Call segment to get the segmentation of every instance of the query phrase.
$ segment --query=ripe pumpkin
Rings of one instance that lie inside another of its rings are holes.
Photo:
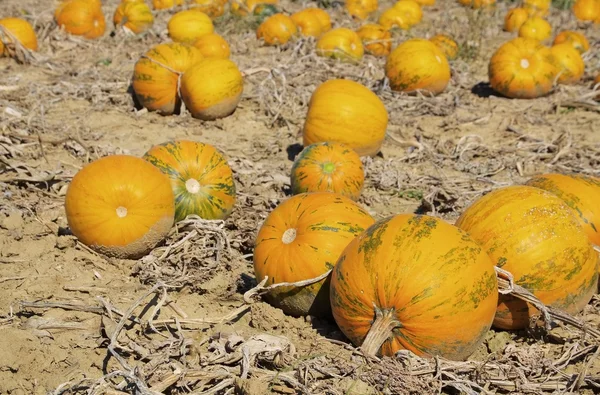
[[[100,6],[100,2],[90,2],[86,0],[68,0],[59,5],[55,13],[55,17],[57,24],[67,32],[74,35],[79,35],[89,39],[94,39],[103,35],[105,31],[105,18]]]
[[[573,13],[578,20],[585,21],[594,21],[599,17],[600,13],[600,1],[596,0],[576,0],[572,8]]]
[[[204,120],[212,120],[228,116],[234,112],[241,98],[243,90],[243,77],[236,64],[228,59],[221,59],[207,58],[196,63],[186,70],[181,80],[181,93],[183,101],[193,117]]]
[[[117,8],[113,17],[113,22],[116,27],[122,27],[136,34],[142,33],[150,28],[155,20],[149,7],[144,2],[128,1],[126,2],[122,2]]]
[[[126,155],[113,155],[101,158],[87,165],[74,176],[68,188],[65,200],[66,217],[71,231],[80,241],[94,250],[109,256],[120,258],[138,258],[146,254],[167,235],[173,225],[174,207],[174,198],[168,178],[152,165],[140,158]]]
[[[254,269],[257,281],[261,281],[268,275],[267,285],[284,282],[295,282],[315,278],[333,268],[343,249],[359,234],[375,221],[363,208],[351,200],[338,194],[327,192],[316,192],[296,195],[283,202],[270,213],[261,227],[257,235],[254,252]],[[277,288],[265,295],[267,301],[292,316],[302,316],[306,315],[325,316],[330,315],[329,290],[329,280],[325,279],[319,282],[299,289],[286,287]]]
[[[578,32],[572,31],[562,31],[556,36],[552,45],[556,45],[564,43],[569,43],[582,54],[588,51],[590,46],[588,41],[584,35]]]
[[[230,9],[233,14],[239,16],[246,16],[253,13],[255,8],[260,5],[268,4],[273,5],[277,5],[279,0],[235,0],[231,2],[231,7]]]
[[[563,43],[551,47],[551,51],[556,61],[556,65],[559,71],[558,78],[558,83],[565,84],[572,84],[577,82],[583,77],[585,65],[581,54],[569,43]]]
[[[181,102],[178,90],[181,76],[189,67],[198,62],[201,58],[199,51],[194,47],[179,43],[169,43],[157,45],[140,58],[135,65],[132,84],[136,97],[141,104],[150,111],[156,111],[164,115],[172,114],[179,109]]]
[[[414,0],[421,6],[431,6],[435,5],[436,0]]]
[[[358,19],[363,20],[367,18],[373,12],[377,11],[378,7],[378,0],[346,0],[345,4],[345,8],[349,15]]]
[[[400,0],[394,4],[394,6],[383,12],[380,17],[378,23],[388,30],[397,27],[401,29],[406,30],[419,23],[422,19],[422,10],[420,6],[416,1],[410,0]]]
[[[497,92],[509,98],[524,98],[529,99],[538,97],[548,94],[551,90],[558,71],[555,65],[555,61],[549,48],[544,46],[537,40],[518,37],[505,43],[495,52],[490,61],[488,71],[491,87]]]
[[[592,244],[600,246],[600,205],[597,204],[600,200],[600,178],[582,175],[544,174],[532,178],[525,184],[548,191],[562,199],[565,203],[575,211],[577,219],[583,228]]]
[[[423,39],[411,39],[404,42],[394,49],[388,58],[385,67],[386,75],[390,81],[390,85],[393,90],[410,93],[419,90],[435,95],[444,91],[450,79],[450,67],[447,59],[443,52],[433,42]]]
[[[527,289],[546,305],[561,309],[570,314],[578,314],[590,300],[598,286],[598,257],[572,210],[561,199],[549,192],[529,186],[510,186],[493,191],[478,200],[465,210],[455,224],[470,234],[489,254],[497,266],[512,273],[515,283]],[[513,330],[527,328],[532,316],[538,314],[538,310],[526,302],[509,295],[501,295],[493,325],[499,328]]]
[[[329,141],[342,143],[352,148],[361,156],[373,156],[378,153],[385,137],[388,120],[388,113],[382,101],[373,92],[363,85],[354,81],[339,79],[333,79],[325,82],[318,86],[311,96],[308,110],[303,129],[303,143],[305,147],[318,142]]]
[[[347,28],[340,28],[342,27],[330,30],[322,35],[317,42],[316,47],[316,51],[317,55],[347,61],[360,60],[365,52],[360,38],[357,33]]]
[[[378,24],[365,24],[357,32],[363,44],[365,50],[375,56],[387,56],[391,51],[392,41],[390,32],[382,26]]]
[[[199,38],[194,45],[199,51],[201,55],[205,58],[228,59],[230,55],[230,49],[229,45],[225,39],[221,36],[215,33],[210,33]]]
[[[355,200],[359,198],[364,182],[364,171],[359,155],[351,148],[343,144],[335,142],[320,142],[308,146],[299,154],[294,163],[291,172],[291,188],[293,194],[322,191],[335,192]]]
[[[306,8],[291,15],[291,19],[297,27],[301,36],[307,36],[318,37],[323,33],[331,29],[331,23],[327,12],[318,8]],[[328,22],[324,24],[322,20],[326,17]],[[325,13],[325,17],[318,14]]]
[[[220,0],[193,0],[191,3],[192,10],[193,9],[200,11],[204,13],[211,18],[216,18],[221,16],[224,14],[226,1],[224,2]]]
[[[23,47],[37,52],[38,47],[37,38],[34,30],[30,23],[23,19],[19,18],[4,18],[0,20],[0,56],[9,55],[9,49],[4,44],[13,44],[13,38],[8,36],[8,34],[12,35]]]
[[[181,11],[172,16],[167,25],[169,35],[173,41],[191,44],[195,43],[201,36],[208,34],[213,33],[214,29],[212,21],[208,15],[196,9],[190,9],[188,10]]]
[[[260,24],[265,20],[270,17],[281,12],[276,5],[270,4],[258,4],[253,8],[252,14],[257,22]]]
[[[458,2],[464,6],[471,7],[469,8],[476,9],[485,8],[490,7],[495,5],[496,1],[497,0],[458,0]]]
[[[320,22],[321,26],[321,30],[323,33],[329,31],[332,27],[330,15],[324,10],[319,8],[310,8],[312,14],[315,15]]]
[[[420,356],[437,356],[457,360],[466,359],[483,340],[492,323],[498,299],[498,291],[494,265],[489,256],[468,234],[438,218],[409,214],[401,214],[378,221],[350,243],[343,251],[332,273],[330,289],[330,299],[334,318],[342,332],[367,355],[380,354],[391,357],[397,350],[406,349]]]
[[[235,204],[236,192],[232,171],[225,157],[211,145],[198,142],[183,140],[179,140],[153,146],[142,158],[145,159],[169,177],[175,198],[175,221],[181,221],[191,214],[195,214],[204,219],[211,220],[224,219],[229,216]]]
[[[524,8],[513,8],[508,11],[505,17],[504,24],[504,30],[508,32],[518,32],[521,27],[528,18],[529,20],[529,15],[528,11]]]
[[[442,34],[438,34],[428,39],[432,42],[442,51],[448,60],[453,60],[457,58],[459,50],[458,43],[457,45],[456,41],[447,35]]]
[[[184,0],[152,0],[154,10],[168,9],[184,4]]]
[[[527,11],[530,16],[537,16],[542,17],[548,14],[549,9],[551,4],[551,0],[523,0],[523,8]]]
[[[547,21],[540,17],[532,17],[527,19],[519,29],[518,36],[524,38],[529,38],[541,41],[551,38],[552,29],[551,25]]]
[[[291,38],[296,36],[298,32],[295,24],[289,16],[282,14],[276,14],[263,21],[257,30],[256,33],[258,39],[263,39],[267,45],[282,45],[287,43]]]

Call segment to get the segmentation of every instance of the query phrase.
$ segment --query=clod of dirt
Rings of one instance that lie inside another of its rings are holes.
[[[267,394],[268,392],[269,382],[265,380],[257,378],[243,379],[238,378],[235,382],[235,395],[240,395]]]
[[[485,342],[487,343],[487,347],[490,353],[498,353],[502,352],[505,348],[511,341],[511,337],[510,333],[506,332],[502,332],[488,331]]]
[[[375,388],[374,388],[360,379],[355,380],[350,378],[345,378],[340,382],[339,386],[343,391],[344,394],[349,395],[368,395],[375,394],[376,392]]]

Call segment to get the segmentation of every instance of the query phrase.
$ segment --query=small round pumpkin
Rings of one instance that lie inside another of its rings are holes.
[[[551,0],[523,0],[523,8],[527,11],[530,16],[537,16],[542,17],[548,14],[549,9],[551,4]]]
[[[298,28],[299,32],[302,36],[306,36],[319,37],[321,34],[330,29],[331,25],[329,21],[328,27],[325,31],[322,20],[318,13],[324,12],[329,17],[325,11],[317,8],[306,8],[291,15],[292,20]]]
[[[323,33],[328,31],[332,29],[331,18],[329,14],[329,13],[322,9],[318,8],[310,8],[312,14],[314,14],[320,22],[321,26],[321,30]]]
[[[594,21],[599,17],[600,13],[600,1],[596,0],[576,0],[572,8],[573,13],[578,20],[585,21]]]
[[[458,0],[458,2],[464,6],[471,7],[469,8],[475,9],[486,8],[494,6],[496,2],[496,0]]]
[[[279,0],[233,0],[231,3],[231,11],[234,15],[241,16],[246,16],[250,14],[253,14],[256,7],[262,5],[277,5]]]
[[[364,182],[364,171],[359,155],[351,148],[343,144],[335,142],[320,142],[308,146],[297,156],[291,171],[291,188],[293,194],[324,191],[339,193],[354,200],[359,198]]]
[[[363,20],[378,9],[378,0],[346,0],[345,4],[345,8],[349,15],[358,19]]]
[[[378,153],[385,137],[388,120],[388,113],[382,101],[373,92],[363,85],[354,81],[339,79],[333,79],[325,82],[318,86],[311,96],[308,110],[303,129],[303,143],[305,147],[318,142],[329,141],[342,143],[352,148],[361,156],[373,156]]]
[[[392,41],[390,32],[382,26],[378,24],[365,24],[357,32],[358,36],[361,38],[365,51],[375,56],[381,56],[381,57],[389,55],[391,51]]]
[[[495,91],[509,98],[522,98],[529,99],[547,95],[551,90],[558,72],[550,48],[543,46],[538,40],[519,37],[505,43],[495,52],[490,61],[488,69],[488,73],[491,86]]]
[[[569,43],[577,50],[582,54],[588,51],[590,47],[589,43],[585,36],[579,32],[571,31],[562,31],[556,36],[552,45],[556,45],[564,43]]]
[[[113,18],[113,22],[116,27],[122,27],[136,34],[139,34],[149,29],[154,22],[154,17],[149,7],[143,2],[135,2],[129,1],[127,2],[122,2],[115,11]]]
[[[435,5],[436,1],[437,0],[415,0],[419,5],[423,7],[424,6],[431,6]]]
[[[212,21],[208,15],[196,9],[191,9],[187,10],[181,11],[172,16],[167,25],[169,35],[173,41],[193,44],[202,36],[208,34],[213,33],[214,29]]]
[[[577,82],[583,77],[585,65],[580,53],[569,43],[563,43],[551,47],[551,52],[554,57],[558,71],[558,83],[565,84],[572,84]]]
[[[152,0],[153,7],[155,10],[170,9],[176,6],[182,5],[184,2],[184,0]]]
[[[80,241],[94,250],[109,256],[120,258],[138,258],[146,254],[167,235],[173,225],[174,211],[174,199],[169,179],[156,168],[141,158],[125,155],[113,155],[98,159],[82,168],[73,178],[68,188],[65,200],[66,217],[71,231]]]
[[[193,117],[204,120],[213,120],[231,115],[235,110],[241,98],[243,90],[243,77],[236,64],[228,59],[219,59],[209,58],[200,60],[185,71],[181,80],[181,95],[186,107],[191,113]]]
[[[513,275],[515,283],[527,289],[546,305],[561,309],[570,314],[578,314],[595,294],[598,282],[598,257],[571,208],[558,197],[547,191],[529,186],[511,186],[495,190],[482,197],[465,210],[455,224],[470,234],[487,252],[496,264]],[[516,330],[528,327],[531,317],[540,313],[533,306],[510,295],[501,295],[497,309],[494,325],[499,329]]]
[[[347,28],[335,28],[323,34],[317,42],[316,47],[317,55],[346,61],[359,60],[361,59],[364,53],[364,48],[361,40],[357,33]]]
[[[458,55],[459,49],[457,42],[448,35],[438,34],[428,39],[436,45],[437,45],[447,58],[448,60],[452,60],[456,59]]]
[[[298,32],[297,27],[293,21],[289,16],[282,14],[276,14],[263,21],[257,30],[256,33],[258,39],[263,39],[267,45],[282,45],[287,43],[291,38],[296,36]]]
[[[600,200],[600,178],[583,175],[568,175],[552,173],[550,174],[544,174],[534,177],[527,181],[526,185],[531,186],[545,190],[557,196],[561,199],[572,209],[573,209],[580,224],[583,228],[592,244],[600,246],[600,206],[598,203]]]
[[[507,13],[504,20],[504,30],[508,32],[518,32],[521,27],[528,18],[529,20],[529,15],[528,11],[524,8],[511,8]]]
[[[473,353],[483,340],[493,321],[498,298],[498,290],[494,264],[484,250],[468,234],[438,218],[409,214],[401,214],[378,221],[362,233],[345,248],[332,272],[330,288],[330,299],[334,319],[344,334],[367,355],[381,354],[392,357],[397,350],[406,349],[420,356],[438,356],[455,360],[463,360]]]
[[[37,38],[34,30],[30,23],[23,19],[19,18],[4,18],[0,20],[0,56],[9,55],[9,50],[4,44],[12,44],[13,37],[25,48],[30,50],[37,51],[38,47]],[[9,37],[9,33],[12,37]]]
[[[261,227],[257,235],[254,252],[254,270],[258,283],[268,276],[267,285],[285,282],[296,282],[317,277],[333,268],[343,249],[361,232],[373,224],[374,220],[366,211],[353,201],[338,194],[327,192],[316,192],[296,195],[283,202],[270,213]],[[330,315],[329,291],[329,280],[325,279],[317,283],[300,288],[279,287],[264,295],[267,301],[292,316],[302,316],[306,315],[325,316]]]
[[[225,11],[225,4],[227,3],[220,0],[193,0],[189,5],[194,9],[200,11],[204,13],[211,18],[215,18],[219,17],[223,15]]]
[[[532,17],[527,19],[519,29],[518,36],[523,38],[527,38],[534,39],[540,41],[545,41],[551,37],[552,29],[551,25],[547,21],[540,17]]]
[[[228,59],[230,56],[230,48],[228,42],[221,36],[215,33],[210,33],[199,38],[194,45],[199,51],[203,58],[207,58]]]
[[[183,140],[177,140],[152,147],[142,158],[146,160],[156,167],[169,177],[175,198],[175,221],[181,221],[191,214],[195,214],[204,219],[211,220],[224,219],[229,216],[235,204],[236,192],[232,171],[225,157],[211,145],[198,142]]]
[[[433,42],[423,39],[410,39],[401,44],[392,51],[387,60],[385,67],[386,75],[388,78],[392,89],[398,91],[412,93],[418,90],[435,95],[443,92],[449,81],[451,76],[449,63],[445,55]]]
[[[55,17],[57,24],[67,32],[74,35],[79,35],[89,39],[94,39],[103,35],[105,31],[105,18],[100,6],[100,2],[89,2],[85,0],[68,0],[60,4],[55,13]]]
[[[404,30],[407,30],[418,23],[422,20],[422,10],[420,6],[416,1],[410,0],[400,0],[392,7],[383,12],[379,18],[378,23],[388,30],[397,27]]]
[[[135,65],[132,84],[136,97],[141,104],[150,111],[156,111],[164,115],[172,114],[178,110],[181,103],[178,88],[181,76],[189,67],[198,62],[201,58],[199,51],[194,47],[179,43],[158,44],[140,58]]]
[[[252,15],[254,16],[255,20],[258,24],[262,24],[262,22],[273,15],[281,13],[281,12],[277,6],[272,4],[257,4],[252,11]]]

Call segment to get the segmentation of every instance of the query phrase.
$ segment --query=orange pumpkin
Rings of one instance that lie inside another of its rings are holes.
[[[349,15],[358,19],[363,20],[367,18],[373,12],[377,11],[378,7],[378,0],[346,0],[345,4],[345,8]]]
[[[324,10],[319,8],[310,8],[311,12],[320,22],[321,26],[321,30],[323,33],[329,31],[332,27],[330,15]]]
[[[184,4],[184,0],[152,0],[153,6],[153,8],[157,10],[168,9]]]
[[[316,49],[317,55],[337,59],[348,61],[357,60],[361,59],[364,53],[364,48],[360,38],[357,33],[347,28],[336,28],[324,33],[317,42]]]
[[[548,94],[552,89],[557,72],[555,61],[549,48],[544,46],[535,39],[517,38],[503,44],[493,55],[489,64],[488,73],[491,86],[495,91],[507,97],[514,98],[524,98],[529,99],[538,97]]]
[[[431,6],[435,5],[436,0],[414,0],[421,6]]]
[[[435,44],[428,40],[422,39],[410,39],[401,44],[392,51],[387,60],[385,67],[386,75],[388,78],[392,89],[398,91],[411,93],[420,90],[435,95],[444,91],[450,79],[450,67],[447,59],[443,52]]]
[[[331,306],[336,323],[345,335],[367,355],[381,354],[392,357],[398,350],[407,349],[420,356],[437,356],[458,360],[466,359],[482,342],[492,323],[498,299],[498,290],[494,264],[486,253],[468,234],[438,218],[409,214],[401,214],[378,221],[350,243],[344,250],[332,272],[330,291]]]
[[[282,45],[287,43],[292,38],[296,36],[298,32],[297,27],[294,22],[289,16],[282,14],[275,14],[265,20],[257,29],[256,34],[258,39],[263,39],[267,45]]]
[[[382,101],[373,92],[363,85],[354,81],[339,79],[334,79],[325,82],[318,86],[311,96],[308,110],[303,129],[303,143],[305,147],[318,142],[330,141],[342,143],[352,148],[361,156],[373,156],[378,153],[385,137],[388,120],[388,113]]]
[[[582,175],[544,174],[532,178],[526,183],[527,185],[543,189],[557,196],[573,209],[580,224],[586,233],[590,242],[600,247],[600,205],[597,204],[600,200],[600,178]]]
[[[420,6],[416,1],[410,0],[400,0],[392,7],[381,14],[378,23],[388,30],[394,27],[397,27],[401,29],[406,30],[419,23],[422,19],[422,10]]]
[[[105,18],[100,6],[100,2],[89,2],[86,0],[68,0],[60,4],[55,13],[55,17],[57,24],[67,32],[74,35],[79,35],[89,39],[94,39],[103,35],[105,31]]]
[[[364,181],[364,171],[359,155],[351,148],[343,144],[335,142],[321,142],[307,146],[297,157],[291,170],[291,188],[293,194],[322,191],[335,192],[355,200],[360,196]]]
[[[530,291],[545,304],[565,311],[570,314],[578,314],[590,300],[598,286],[598,257],[572,210],[561,199],[549,192],[529,186],[512,186],[495,190],[482,197],[465,210],[455,224],[470,234],[487,252],[498,266],[512,274],[516,283]],[[513,330],[527,328],[532,317],[540,312],[526,302],[509,295],[501,295],[494,322],[495,327]]]
[[[154,22],[154,18],[150,9],[144,2],[129,1],[127,2],[122,2],[115,11],[113,22],[116,27],[122,27],[136,34],[142,33],[150,28]]]
[[[523,8],[527,11],[530,16],[537,16],[542,17],[548,14],[549,9],[551,4],[551,0],[523,0]]]
[[[459,50],[458,44],[452,38],[447,35],[442,34],[438,34],[429,39],[429,40],[439,47],[448,60],[453,60],[457,58]]]
[[[551,47],[551,52],[555,59],[557,68],[559,72],[558,77],[558,83],[565,84],[572,84],[577,82],[583,77],[585,65],[580,53],[569,43],[563,43]]]
[[[225,39],[221,36],[215,33],[210,33],[199,38],[194,45],[199,51],[203,58],[207,58],[228,59],[230,55],[230,49],[229,45]]]
[[[600,1],[596,0],[576,0],[572,8],[573,13],[578,20],[585,21],[593,21],[597,19],[600,15]]]
[[[253,13],[255,8],[260,5],[269,4],[274,5],[278,4],[278,0],[232,0],[231,5],[231,11],[234,15],[241,16],[246,16]]]
[[[387,56],[391,51],[392,42],[391,33],[382,26],[378,24],[368,24],[361,27],[357,32],[363,44],[365,50],[375,56]]]
[[[323,33],[331,29],[331,23],[329,19],[325,24],[323,20],[325,18],[329,18],[329,15],[323,10],[316,8],[306,8],[291,15],[291,19],[297,27],[301,36],[307,36],[318,37]],[[318,14],[325,13],[325,16]]]
[[[267,285],[285,282],[295,282],[315,278],[333,268],[343,249],[360,233],[374,222],[373,218],[363,209],[353,201],[338,194],[326,192],[317,192],[296,195],[283,202],[270,213],[261,227],[257,235],[254,252],[254,270],[258,283],[268,276]],[[286,314],[297,316],[311,315],[324,316],[330,314],[329,291],[329,281],[326,279],[314,284],[300,288],[279,287],[265,295],[265,299],[271,304],[282,309]]]
[[[186,107],[191,113],[193,117],[204,120],[212,120],[228,116],[234,112],[241,98],[243,90],[243,77],[236,64],[228,59],[219,59],[207,58],[196,63],[186,70],[181,80],[181,94]]]
[[[152,147],[142,158],[146,160],[156,167],[169,177],[175,200],[175,220],[180,221],[193,214],[208,220],[224,219],[229,216],[235,204],[236,194],[232,171],[225,157],[211,145],[202,143],[183,140],[177,140]]]
[[[556,45],[564,43],[569,43],[577,50],[582,54],[588,51],[590,46],[588,41],[584,35],[578,32],[572,31],[562,31],[556,36],[552,45]]]
[[[71,231],[80,241],[94,250],[109,256],[121,258],[138,258],[146,254],[168,234],[173,223],[174,209],[174,198],[168,178],[152,165],[140,158],[124,155],[112,155],[97,160],[87,165],[74,176],[68,188],[65,200],[66,217]]]
[[[208,15],[196,9],[191,9],[187,10],[181,11],[172,16],[167,25],[169,35],[173,41],[193,44],[202,36],[208,34],[213,33],[214,29],[212,21]]]
[[[458,0],[458,2],[464,6],[466,6],[475,9],[486,8],[495,5],[496,1],[497,0]]]
[[[212,18],[216,18],[221,16],[224,14],[226,1],[218,0],[193,0],[191,3],[191,7],[206,14],[207,15]]]
[[[518,32],[521,27],[524,23],[529,17],[528,11],[524,8],[514,8],[509,10],[505,17],[504,24],[504,30],[508,32]]]
[[[137,100],[146,108],[151,111],[157,111],[165,116],[178,111],[181,103],[178,88],[180,84],[180,77],[189,67],[198,62],[201,58],[199,51],[194,47],[178,43],[168,43],[155,46],[139,59],[135,66],[132,84]]]
[[[540,17],[532,17],[527,19],[520,28],[518,33],[519,37],[526,38],[534,39],[539,41],[543,41],[548,39],[551,37],[552,29],[551,25],[547,21]]]
[[[37,38],[34,30],[30,23],[23,19],[19,18],[5,18],[0,20],[0,56],[8,55],[11,49],[4,45],[9,43],[8,47],[13,43],[13,39],[17,40],[23,47],[37,52],[38,47]]]

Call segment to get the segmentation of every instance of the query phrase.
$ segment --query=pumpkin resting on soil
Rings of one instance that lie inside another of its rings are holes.
[[[392,7],[384,11],[379,18],[378,23],[387,29],[391,29],[395,27],[405,30],[407,30],[418,23],[422,20],[422,11],[420,5],[416,2],[412,0],[400,0]]]
[[[208,34],[213,33],[214,29],[212,21],[208,15],[196,9],[191,9],[189,10],[181,11],[172,16],[167,25],[169,35],[173,41],[191,44],[195,43],[201,36]]]
[[[578,82],[584,74],[585,65],[580,53],[569,43],[565,43],[556,45],[550,48],[556,62],[556,66],[559,72],[558,79],[558,83],[565,84],[572,84]]]
[[[215,33],[210,33],[199,38],[194,45],[199,51],[203,58],[229,59],[230,55],[230,47],[227,41],[221,36]]]
[[[572,31],[563,31],[557,35],[553,41],[553,45],[556,45],[564,43],[569,43],[582,54],[588,51],[590,46],[588,41],[584,35],[578,32]]]
[[[534,39],[539,41],[543,41],[548,39],[551,37],[552,29],[551,25],[547,21],[540,17],[531,17],[524,22],[519,29],[518,36],[523,38],[527,38]]]
[[[105,18],[100,6],[100,2],[89,2],[85,0],[67,0],[59,5],[55,12],[55,18],[58,26],[63,28],[67,32],[74,35],[79,35],[89,39],[94,39],[103,35],[105,31]]]
[[[136,34],[142,33],[151,27],[154,21],[154,18],[150,9],[144,2],[122,2],[117,8],[114,15],[113,22],[116,27],[122,27]]]
[[[307,36],[318,37],[323,33],[331,29],[331,24],[327,12],[318,8],[306,8],[291,15],[291,18],[297,27],[302,36]],[[327,20],[323,19],[327,18]]]
[[[174,207],[174,200],[169,179],[156,168],[141,158],[125,155],[113,155],[101,158],[87,165],[74,176],[68,188],[65,200],[65,207],[68,223],[72,232],[80,241],[94,250],[109,256],[136,259],[146,254],[167,235],[173,225]]]
[[[598,257],[571,208],[557,196],[541,189],[528,186],[513,186],[495,190],[482,197],[465,210],[455,224],[470,234],[486,250],[498,267],[512,273],[515,283],[530,291],[545,304],[565,311],[570,314],[578,314],[590,300],[596,291],[598,282]],[[535,307],[510,295],[501,295],[494,322],[497,328],[509,330],[523,329],[529,326],[530,318],[540,313]]]
[[[142,157],[156,167],[169,177],[175,198],[175,221],[181,221],[191,214],[197,215],[202,218],[209,220],[224,219],[229,216],[235,204],[236,194],[233,173],[224,156],[211,145],[202,143],[182,140],[168,142],[153,147]]]
[[[319,39],[316,45],[316,51],[318,56],[329,57],[342,60],[357,60],[361,59],[364,53],[364,49],[360,38],[356,32],[346,28],[336,28],[324,33]]]
[[[276,14],[263,21],[257,30],[256,33],[258,39],[263,39],[267,45],[282,45],[287,43],[292,37],[296,36],[298,32],[295,24],[289,16],[282,14]]]
[[[600,14],[600,1],[596,0],[576,0],[572,8],[573,13],[578,20],[585,21],[594,21],[599,18]]]
[[[283,202],[270,213],[261,227],[257,237],[254,252],[254,270],[258,283],[268,276],[267,285],[284,282],[296,282],[317,277],[332,269],[344,248],[360,233],[374,222],[371,216],[352,200],[338,194],[326,192],[316,192],[296,195]],[[286,314],[297,316],[311,315],[326,316],[330,314],[329,291],[329,278],[301,288],[280,287],[273,290],[265,295],[265,299],[271,304],[282,309]]]
[[[527,10],[523,8],[514,8],[509,10],[505,17],[504,24],[504,30],[508,32],[518,32],[520,28],[529,17],[529,14]]]
[[[361,27],[357,32],[358,35],[361,39],[365,50],[375,56],[387,56],[391,51],[392,42],[391,37],[391,33],[382,26],[378,24],[368,24]]]
[[[498,299],[497,281],[493,263],[488,255],[468,234],[438,218],[408,214],[402,214],[379,221],[370,227],[347,246],[341,255],[332,273],[330,289],[330,300],[335,321],[344,334],[367,355],[383,354],[391,357],[397,350],[406,349],[420,356],[439,356],[450,359],[463,360],[473,352],[483,340],[492,323]]]
[[[4,42],[8,44],[13,42],[13,38],[8,35],[9,34],[13,36],[23,47],[37,52],[38,47],[37,38],[34,30],[30,23],[23,19],[19,18],[5,18],[0,20],[0,57],[9,54],[9,49],[5,47]]]
[[[378,0],[346,0],[345,4],[345,8],[349,15],[358,19],[363,20],[367,18],[373,12],[377,11],[378,7]]]

